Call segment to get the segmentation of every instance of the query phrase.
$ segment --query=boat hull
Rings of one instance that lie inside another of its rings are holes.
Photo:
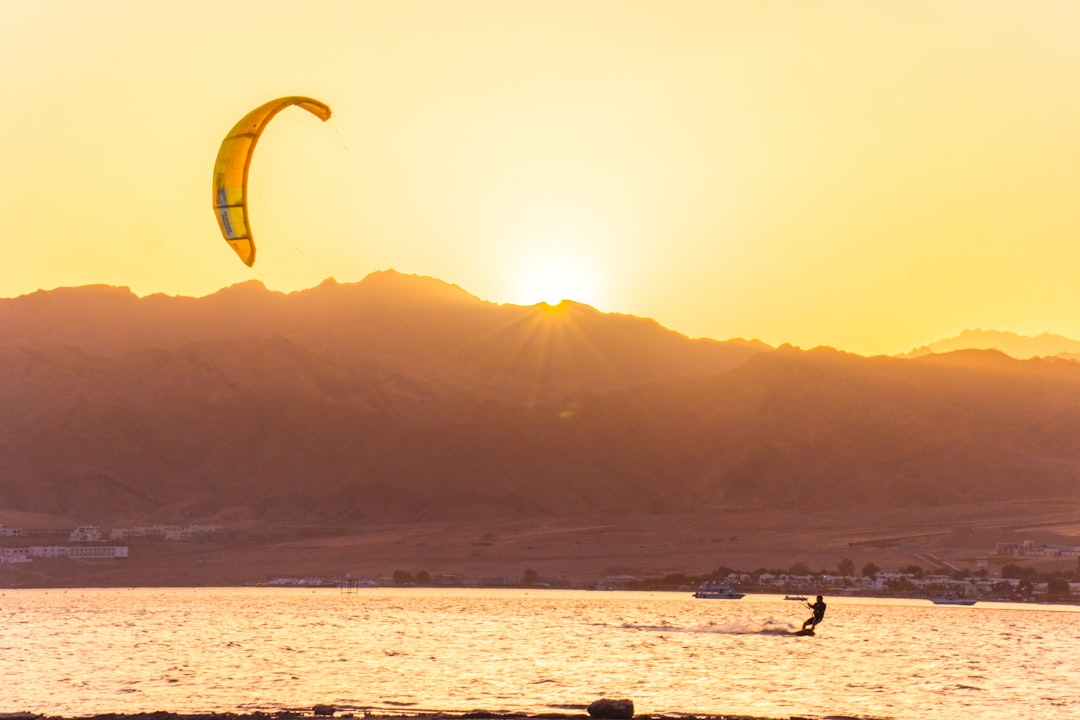
[[[716,583],[705,583],[695,592],[694,597],[701,599],[724,599],[735,600],[743,598],[746,595],[737,591],[729,585]]]

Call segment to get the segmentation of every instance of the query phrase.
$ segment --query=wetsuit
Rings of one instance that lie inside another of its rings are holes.
[[[826,605],[820,598],[813,604],[807,604],[813,611],[813,616],[804,622],[803,627],[804,629],[813,628],[822,621],[826,610]]]

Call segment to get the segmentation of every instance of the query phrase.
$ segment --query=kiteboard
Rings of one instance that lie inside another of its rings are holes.
[[[795,636],[814,636],[815,634],[813,629],[801,629],[790,633]]]

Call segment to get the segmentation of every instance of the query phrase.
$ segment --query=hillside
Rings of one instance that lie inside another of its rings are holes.
[[[555,308],[492,305],[440,281],[385,272],[348,286],[332,282],[289,296],[249,283],[203,298],[137,297],[123,289],[95,287],[44,292],[0,302],[0,402],[0,509],[63,516],[78,522],[241,520],[312,523],[554,517],[593,512],[636,514],[699,512],[721,507],[769,505],[804,509],[932,506],[953,503],[1076,496],[1080,491],[1080,364],[1050,360],[1016,361],[999,353],[971,351],[909,359],[860,357],[829,350],[772,349],[757,342],[691,340],[647,320],[603,313],[571,302]]]

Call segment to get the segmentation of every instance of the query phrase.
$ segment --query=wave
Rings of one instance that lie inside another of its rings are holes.
[[[630,623],[623,623],[621,627],[628,629],[650,632],[710,633],[715,634],[745,635],[754,634],[779,635],[789,635],[800,629],[802,625],[797,625],[785,620],[750,618],[734,618],[721,623],[709,623],[705,625],[691,626],[681,626],[669,624],[653,625]]]

